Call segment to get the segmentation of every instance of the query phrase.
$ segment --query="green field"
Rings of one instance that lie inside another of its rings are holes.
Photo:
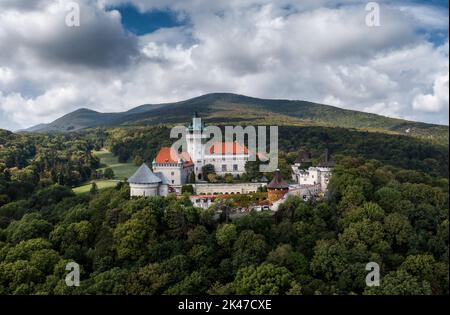
[[[118,182],[117,180],[98,180],[96,181],[95,181],[99,190],[112,187],[115,187]],[[90,191],[92,182],[89,182],[82,185],[72,189],[73,190],[75,194],[80,194],[87,193]]]
[[[95,181],[99,190],[116,186],[117,182],[124,179],[129,177],[134,174],[138,167],[131,163],[119,163],[117,158],[110,152],[106,150],[102,150],[98,151],[95,151],[92,153],[100,158],[100,162],[103,167],[98,170],[104,171],[105,168],[110,168],[114,171],[115,177],[113,180],[97,180]],[[77,194],[88,193],[90,190],[92,181],[90,181],[72,189]]]
[[[119,180],[123,180],[124,178],[128,178],[134,174],[138,167],[133,164],[135,163],[119,163],[117,158],[110,152],[106,150],[102,150],[98,151],[93,151],[94,155],[100,158],[100,162],[102,166],[105,165],[105,167],[98,169],[104,171],[105,168],[110,168],[114,171],[115,179]]]

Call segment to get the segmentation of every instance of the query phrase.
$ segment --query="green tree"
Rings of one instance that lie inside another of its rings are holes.
[[[32,213],[30,214],[26,214],[22,219],[18,221],[14,221],[10,224],[6,230],[6,234],[9,241],[13,243],[17,243],[21,241],[41,237],[45,237],[49,234],[52,229],[52,224],[42,219],[41,215],[37,213]]]
[[[127,294],[138,295],[148,295],[161,294],[168,284],[169,280],[170,274],[165,272],[161,272],[160,264],[156,263],[152,263],[140,268],[130,276],[129,280],[126,286],[126,290]]]
[[[115,176],[113,169],[109,168],[106,168],[104,171],[104,177],[107,179],[113,179]]]
[[[258,157],[253,158],[257,160],[253,161],[250,159],[246,162],[245,167],[246,177],[250,180],[259,179],[261,176],[260,169],[260,165],[261,163]]]
[[[139,155],[135,155],[134,160],[134,164],[137,166],[141,166],[144,162],[143,158]]]
[[[194,271],[194,272],[180,282],[169,288],[165,293],[169,295],[175,295],[200,294],[207,291],[209,286],[209,282],[207,278],[198,271]]]
[[[252,266],[245,267],[238,270],[234,283],[234,287],[237,294],[248,295],[277,295],[286,293],[290,288],[293,281],[293,275],[284,267],[278,267],[268,263],[265,263],[256,267]]]
[[[195,172],[191,172],[189,176],[189,183],[190,183],[192,184],[196,182],[196,179]]]
[[[407,244],[413,236],[413,229],[407,217],[401,214],[397,213],[392,213],[385,218],[384,222],[384,226],[386,233],[387,240],[393,244],[399,246]]]
[[[232,247],[234,243],[237,238],[237,233],[235,225],[231,224],[224,224],[220,226],[219,226],[216,233],[216,238],[218,245],[225,249],[230,250]]]
[[[86,294],[98,295],[107,294],[122,295],[127,293],[127,281],[129,277],[130,273],[128,270],[116,267],[100,273],[95,273],[91,276],[92,284],[88,283],[82,283],[81,286],[88,285],[90,286],[86,290]],[[137,294],[143,294],[142,291],[134,293]]]
[[[203,178],[207,179],[209,174],[215,174],[215,169],[214,165],[210,164],[207,164],[202,167],[202,172]]]
[[[182,187],[182,191],[183,195],[185,193],[194,194],[194,189],[192,185],[183,185]]]
[[[430,295],[431,291],[430,284],[426,281],[420,281],[416,278],[412,276],[404,270],[399,270],[390,273],[385,276],[381,281],[381,285],[377,286],[367,287],[364,292],[364,294],[371,295]]]
[[[99,190],[97,185],[95,181],[93,181],[91,185],[90,192],[91,195],[93,195],[97,194]]]
[[[155,229],[157,222],[152,212],[148,209],[144,209],[134,214],[127,222],[118,224],[113,234],[114,238],[114,246],[120,259],[131,260],[135,260],[142,256],[147,251],[151,240],[155,239]]]
[[[293,250],[292,246],[289,243],[280,245],[274,250],[269,253],[267,258],[267,262],[277,265],[286,267],[289,270],[296,276],[304,276],[309,274],[309,263],[307,259],[304,255],[299,252]]]
[[[245,230],[240,233],[238,237],[233,246],[233,251],[232,256],[234,268],[238,268],[261,263],[266,256],[267,252],[267,245],[265,241],[264,236],[257,234],[250,230]]]
[[[226,183],[233,183],[234,179],[233,175],[231,174],[225,174],[224,179]]]

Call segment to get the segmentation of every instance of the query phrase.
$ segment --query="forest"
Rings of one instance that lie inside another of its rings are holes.
[[[105,128],[62,134],[16,134],[0,130],[0,294],[148,294],[274,294],[304,295],[323,294],[376,294],[449,294],[449,252],[448,147],[404,136],[362,132],[348,129],[317,127],[280,127],[280,167],[286,177],[290,165],[301,150],[330,151],[337,162],[326,199],[305,201],[297,198],[289,198],[277,212],[253,212],[238,219],[216,218],[214,209],[204,210],[193,207],[187,195],[130,199],[128,185],[122,181],[115,187],[77,195],[71,190],[75,186],[90,179],[100,165],[92,150],[107,147],[123,161],[132,160],[151,161],[160,147],[170,143],[168,128],[163,127]],[[81,265],[81,283],[79,287],[69,287],[65,284],[66,264],[73,261]],[[365,282],[367,262],[377,262],[381,269],[381,287],[368,287]]]

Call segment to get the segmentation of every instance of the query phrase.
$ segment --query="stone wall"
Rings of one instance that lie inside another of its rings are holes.
[[[251,193],[257,191],[258,187],[262,187],[268,185],[265,183],[234,183],[230,184],[224,183],[198,183],[193,185],[197,195],[218,194],[246,194]]]
[[[140,184],[130,183],[130,195],[131,197],[136,196],[151,197],[159,195],[159,184]]]

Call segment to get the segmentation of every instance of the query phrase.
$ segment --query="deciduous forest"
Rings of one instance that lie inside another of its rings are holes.
[[[302,149],[321,151],[328,147],[337,163],[326,198],[306,202],[298,198],[289,198],[277,212],[253,212],[237,219],[229,220],[215,216],[215,209],[203,210],[192,206],[187,194],[179,198],[174,196],[130,199],[128,183],[120,180],[115,187],[75,194],[72,187],[90,180],[101,165],[93,150],[106,147],[122,161],[136,160],[151,162],[160,147],[169,143],[168,129],[162,127],[95,129],[63,134],[16,134],[0,130],[0,294],[288,294],[292,295],[337,294],[449,294],[449,250],[448,147],[409,137],[336,128],[314,127],[280,127],[280,167],[287,180],[289,167]],[[69,287],[64,283],[66,263],[76,261],[81,267],[81,286]],[[380,264],[382,287],[366,287],[367,262]]]

